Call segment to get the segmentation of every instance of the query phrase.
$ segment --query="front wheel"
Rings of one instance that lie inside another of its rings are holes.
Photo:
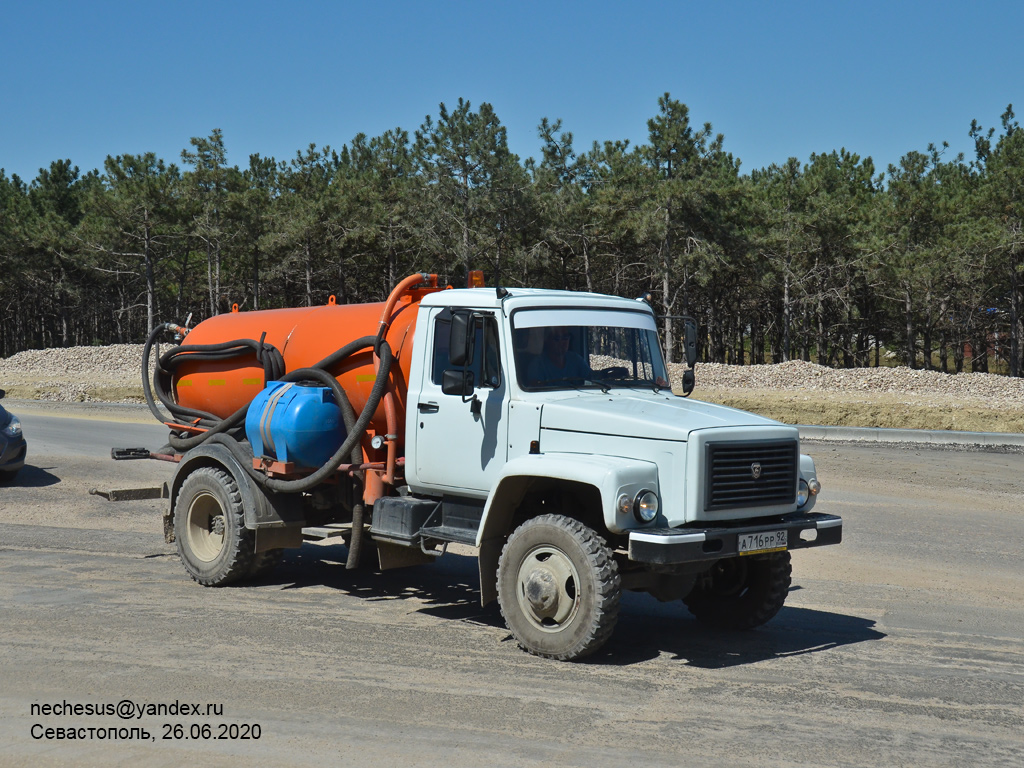
[[[769,555],[732,558],[718,561],[683,600],[690,612],[701,622],[720,629],[745,630],[762,625],[775,616],[784,605],[791,582],[791,563],[789,551]]]
[[[202,467],[189,474],[183,483],[175,503],[174,526],[178,552],[185,569],[195,581],[205,586],[222,586],[250,575],[255,565],[260,566],[254,553],[253,534],[244,527],[244,510],[238,486],[230,474],[220,468]]]
[[[562,660],[572,660],[584,657],[599,649],[609,638],[617,620],[621,590],[621,580],[611,552],[596,532],[576,520],[558,515],[544,515],[525,522],[511,535],[502,551],[498,568],[498,601],[509,630],[523,649],[535,655]]]

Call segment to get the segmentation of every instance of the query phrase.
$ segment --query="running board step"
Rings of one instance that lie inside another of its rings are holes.
[[[475,545],[477,532],[469,529],[448,526],[423,527],[417,532],[421,537],[451,542],[455,542]]]
[[[313,527],[306,527],[302,528],[302,535],[305,540],[316,541],[342,536],[348,533],[352,527],[351,523],[339,523]]]

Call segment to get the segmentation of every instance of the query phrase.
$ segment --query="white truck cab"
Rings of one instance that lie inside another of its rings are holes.
[[[647,302],[594,294],[526,289],[440,291],[422,299],[414,338],[405,429],[407,496],[378,502],[387,514],[375,514],[371,534],[385,542],[463,541],[479,548],[482,601],[497,597],[513,632],[527,651],[562,658],[577,658],[604,642],[611,604],[591,605],[603,589],[594,560],[583,553],[597,546],[617,606],[619,588],[642,589],[662,599],[685,598],[698,617],[723,626],[749,627],[765,622],[781,608],[789,582],[789,550],[840,542],[842,523],[839,517],[811,513],[819,487],[812,458],[800,454],[797,428],[735,409],[689,400],[673,393],[661,352],[653,311]],[[420,526],[402,518],[402,504],[414,515],[434,514]],[[580,636],[568,630],[576,621],[588,625]],[[544,543],[544,536],[572,543]]]

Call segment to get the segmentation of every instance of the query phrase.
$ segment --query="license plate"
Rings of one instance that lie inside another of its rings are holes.
[[[785,551],[788,543],[787,530],[780,530],[738,535],[738,554],[743,555],[759,554],[768,552]]]

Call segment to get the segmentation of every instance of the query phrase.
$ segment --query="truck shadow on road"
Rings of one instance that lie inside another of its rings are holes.
[[[719,669],[806,654],[827,652],[841,647],[885,638],[873,620],[847,614],[787,606],[768,624],[750,632],[717,631],[704,626],[691,617],[682,602],[660,603],[646,594],[624,593],[617,628],[607,645],[583,663],[625,666],[665,656],[698,668]],[[403,601],[402,612],[417,604],[416,612],[448,621],[458,621],[508,633],[496,603],[481,608],[476,558],[449,554],[432,564],[382,572],[366,569],[355,571],[345,570],[346,547],[338,545],[302,548],[288,553],[282,566],[263,580],[289,590],[322,585],[366,601]]]
[[[845,614],[798,607],[784,607],[776,617],[764,626],[750,631],[725,631],[708,628],[693,619],[681,603],[659,604],[644,595],[625,595],[616,632],[606,647],[595,656],[594,662],[621,665],[641,662],[665,654],[690,666],[708,669],[719,669],[800,655],[826,652],[843,646],[884,639],[886,635],[876,629],[874,620]]]
[[[476,558],[447,554],[433,564],[408,567],[382,572],[364,564],[358,570],[346,571],[347,548],[343,545],[327,546],[305,546],[298,550],[289,550],[282,565],[264,579],[264,583],[279,583],[286,589],[299,589],[312,586],[325,586],[368,601],[414,601],[421,604],[418,612],[428,615],[504,628],[504,623],[496,605],[481,607]]]
[[[60,483],[61,479],[44,468],[29,464],[25,464],[12,479],[6,480],[2,483],[2,487],[38,488],[51,486]]]

